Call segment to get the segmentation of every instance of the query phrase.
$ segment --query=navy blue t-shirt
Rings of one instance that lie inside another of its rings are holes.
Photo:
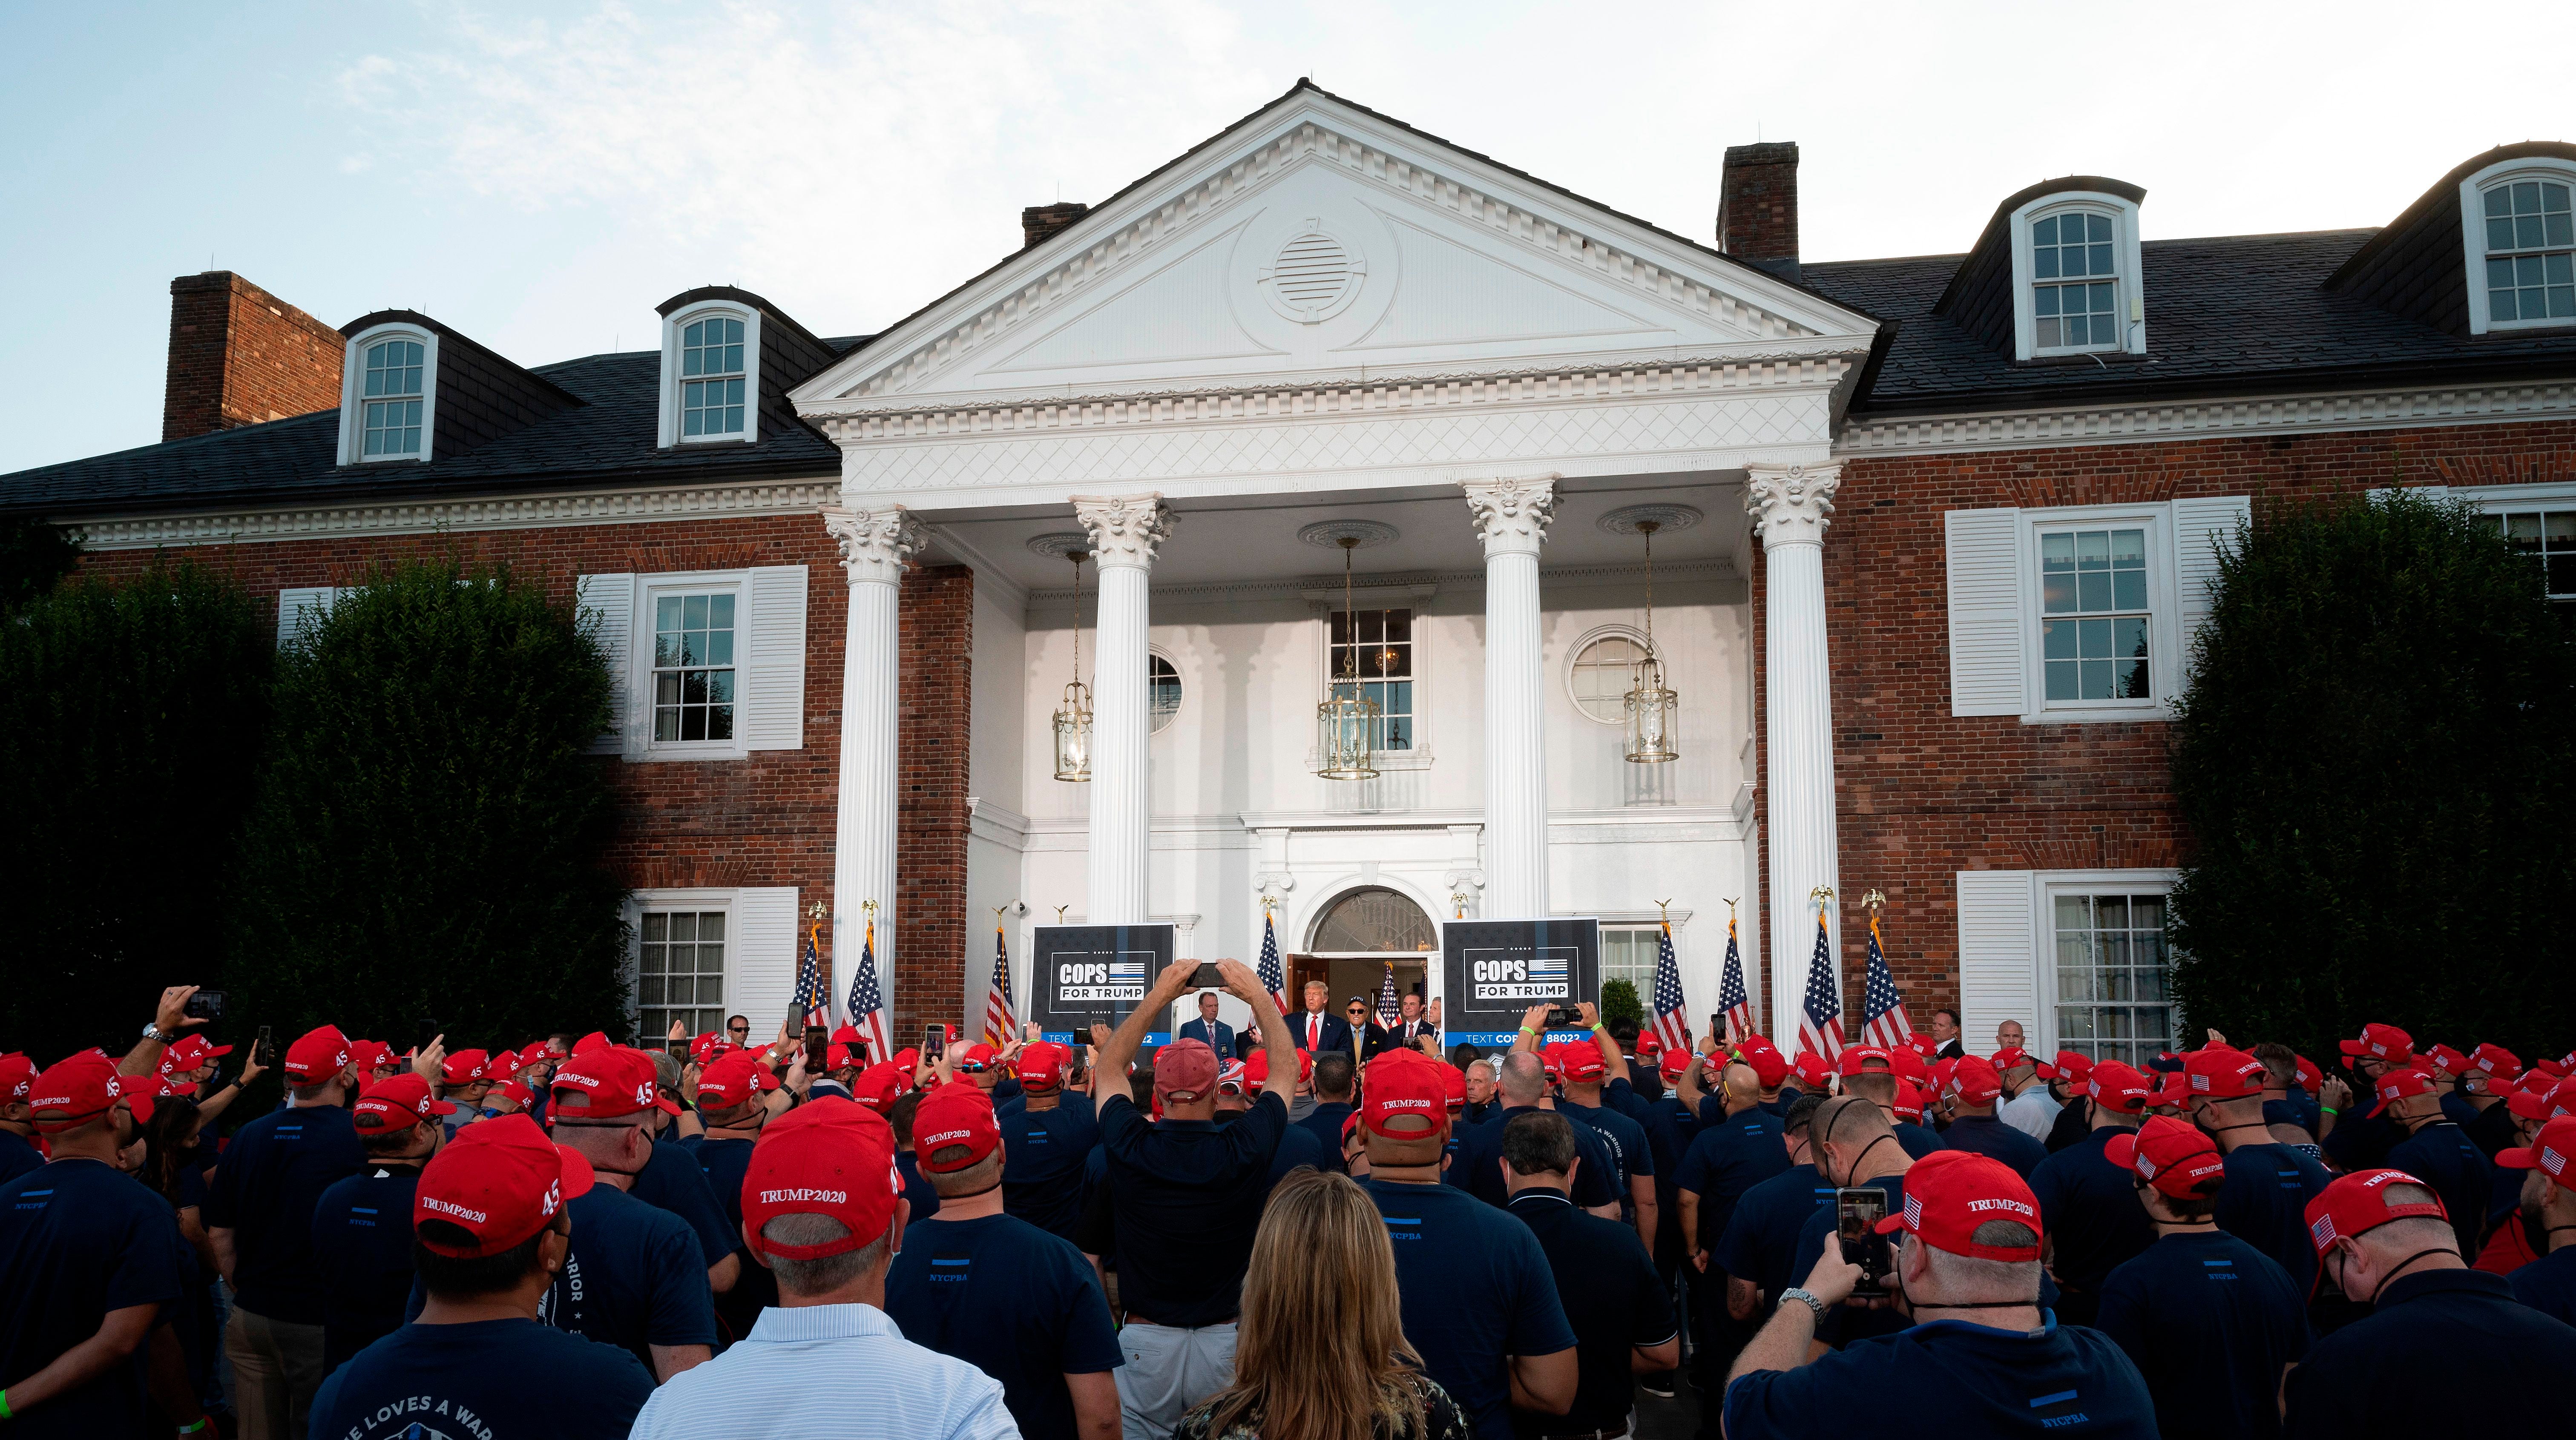
[[[2525,1305],[2570,1325],[2576,1325],[2576,1245],[2566,1245],[2552,1251],[2549,1255],[2513,1270],[2507,1278],[2516,1299]]]
[[[1422,1355],[1425,1373],[1447,1391],[1473,1423],[1479,1440],[1513,1440],[1506,1357],[1549,1355],[1576,1348],[1577,1341],[1562,1306],[1547,1256],[1528,1224],[1449,1185],[1392,1183],[1365,1178],[1359,1182],[1379,1207],[1393,1247],[1406,1336]]]
[[[45,1157],[34,1145],[14,1131],[0,1130],[0,1185],[45,1165]],[[213,1147],[210,1140],[205,1148],[210,1151]]]
[[[0,1383],[25,1380],[97,1333],[108,1312],[146,1305],[168,1306],[181,1298],[194,1271],[169,1204],[124,1172],[94,1159],[61,1159],[0,1185],[0,1356]],[[97,1437],[145,1434],[144,1346],[131,1362],[117,1366],[4,1427],[14,1433]]]
[[[2491,1163],[2457,1122],[2439,1121],[2419,1127],[2413,1134],[2390,1148],[2384,1163],[2421,1179],[2441,1196],[2463,1256],[2475,1258],[2481,1248],[2485,1223],[2494,1203],[2494,1176]]]
[[[1310,1131],[1293,1123],[1283,1128],[1267,1177],[1273,1187],[1292,1170],[1300,1166],[1323,1170],[1340,1170],[1338,1147],[1331,1153],[1329,1159],[1320,1142]]]
[[[1070,1242],[1086,1196],[1085,1162],[1099,1135],[1091,1096],[1067,1093],[1054,1107],[1034,1112],[1021,1105],[999,1121],[1006,1151],[1002,1179],[1005,1212]]]
[[[1955,1116],[1943,1137],[1944,1148],[1985,1155],[2007,1165],[2027,1180],[2048,1153],[2041,1141],[2006,1123],[1989,1116]]]
[[[2284,1367],[2302,1358],[2311,1340],[2304,1293],[2273,1259],[2222,1230],[2180,1232],[2152,1242],[2145,1251],[2111,1271],[2103,1285],[2095,1327],[2111,1337],[2140,1369],[2154,1398],[2159,1425],[2168,1437],[2273,1436],[2280,1430],[2277,1395]]]
[[[2290,1124],[2306,1130],[2312,1137],[2316,1135],[2321,1117],[2321,1108],[2319,1102],[2294,1086],[2281,1100],[2265,1100],[2262,1111],[2264,1124]]]
[[[323,1382],[312,1404],[309,1434],[315,1440],[406,1440],[430,1434],[485,1437],[489,1440],[623,1440],[655,1387],[651,1372],[625,1351],[521,1319],[446,1325],[410,1324],[367,1347]]]
[[[1907,1415],[1939,1417],[1938,1434],[1964,1436],[2074,1436],[2089,1440],[2157,1440],[2153,1402],[2135,1367],[2108,1338],[2088,1329],[2055,1324],[2025,1334],[1945,1319],[1860,1342],[1791,1371],[1754,1371],[1729,1384],[1722,1404],[1728,1440],[1803,1440],[1848,1434],[1867,1423],[1855,1413],[1855,1396],[1898,1397]]]
[[[1798,1165],[1753,1186],[1737,1201],[1731,1220],[1712,1250],[1711,1270],[1722,1269],[1727,1275],[1752,1281],[1760,1288],[1767,1305],[1804,1276],[1791,1273],[1802,1231],[1812,1211],[1832,1210],[1836,1189],[1810,1165]]]
[[[2075,1097],[2060,1109],[2043,1146],[2053,1155],[2081,1143],[2094,1129],[2088,1106],[2082,1102],[2082,1097]]]
[[[1292,1122],[1294,1126],[1307,1130],[1320,1142],[1324,1153],[1332,1158],[1335,1169],[1341,1168],[1342,1144],[1342,1127],[1354,1108],[1350,1103],[1337,1102],[1320,1102],[1305,1116]]]
[[[2062,1284],[2078,1295],[2068,1303],[2067,1321],[2089,1324],[2103,1282],[2117,1268],[2147,1250],[2157,1237],[2135,1190],[2132,1170],[2111,1164],[2104,1152],[2113,1136],[2137,1134],[2133,1129],[2106,1126],[2094,1129],[2080,1143],[2050,1155],[2034,1172],[2028,1182],[2040,1205],[2044,1231],[2052,1246],[2052,1269]]]
[[[2373,1312],[2316,1341],[2287,1382],[2284,1435],[2348,1440],[2359,1435],[2539,1436],[2564,1428],[2566,1377],[2576,1373],[2576,1329],[2518,1303],[2504,1277],[2466,1268],[2403,1273],[2383,1287]]]
[[[1816,1322],[1815,1338],[1839,1349],[1859,1339],[1889,1334],[1907,1328],[1913,1321],[1892,1305],[1872,1310],[1845,1306],[1830,1307]],[[1808,1213],[1800,1227],[1796,1249],[1790,1264],[1788,1285],[1801,1284],[1821,1259],[1827,1244],[1840,1245],[1837,1233],[1838,1212],[1830,1193],[1823,1204]],[[1892,1174],[1861,1182],[1886,1192],[1888,1215],[1901,1214],[1904,1204],[1904,1175]],[[1887,1283],[1891,1292],[1896,1284],[1891,1275]]]
[[[233,1229],[235,1304],[269,1320],[312,1325],[324,1323],[325,1296],[313,1262],[312,1223],[318,1198],[334,1183],[362,1170],[367,1160],[347,1110],[330,1104],[279,1109],[246,1122],[225,1147],[200,1218],[209,1229]]]
[[[314,1217],[313,1253],[324,1292],[324,1373],[336,1369],[365,1347],[402,1326],[415,1277],[411,1250],[414,1195],[420,1171],[410,1166],[378,1166],[335,1183],[318,1200]]]
[[[1515,1412],[1514,1429],[1525,1440],[1551,1434],[1580,1434],[1624,1426],[1634,1403],[1633,1348],[1660,1345],[1677,1335],[1670,1294],[1632,1227],[1579,1212],[1561,1190],[1525,1189],[1509,1203],[1508,1212],[1531,1227],[1546,1254],[1568,1323],[1579,1338],[1577,1394],[1570,1410],[1560,1417]]]
[[[1570,1099],[1560,1102],[1557,1108],[1577,1125],[1590,1127],[1606,1144],[1615,1172],[1612,1184],[1624,1207],[1633,1200],[1632,1177],[1643,1176],[1652,1179],[1655,1173],[1653,1157],[1644,1128],[1632,1118],[1606,1105],[1585,1106]]]
[[[1909,1121],[1897,1120],[1891,1124],[1900,1146],[1911,1158],[1921,1159],[1945,1147],[1943,1139],[1937,1132]]]
[[[2403,1132],[2383,1113],[2373,1087],[2362,1084],[2356,1077],[2354,1104],[2338,1116],[2333,1130],[2322,1138],[2325,1154],[2346,1172],[2380,1167],[2389,1149],[2404,1137]]]
[[[566,1204],[572,1226],[570,1254],[546,1299],[543,1318],[556,1329],[577,1332],[593,1340],[623,1348],[651,1368],[650,1346],[714,1345],[717,1333],[701,1244],[685,1220],[609,1185],[601,1183]]]
[[[2307,1204],[2330,1180],[2318,1161],[2286,1145],[2264,1144],[2243,1147],[2226,1155],[2223,1183],[2214,1200],[2213,1216],[2220,1228],[2270,1256],[2288,1272],[2303,1295],[2310,1291],[2317,1263],[2304,1212]]]
[[[1464,1187],[1477,1198],[1500,1209],[1508,1199],[1500,1168],[1503,1129],[1519,1114],[1536,1112],[1537,1106],[1504,1107],[1458,1140],[1458,1149],[1443,1179],[1448,1183]],[[1572,1179],[1572,1198],[1578,1206],[1591,1209],[1620,1202],[1625,1190],[1614,1185],[1615,1161],[1601,1134],[1586,1124],[1572,1123],[1579,1163]]]
[[[645,1167],[635,1176],[631,1196],[672,1213],[687,1223],[698,1239],[706,1266],[714,1266],[742,1245],[738,1224],[729,1220],[724,1203],[695,1155],[678,1143],[656,1139]]]
[[[1791,1168],[1779,1121],[1758,1109],[1749,1109],[1716,1125],[1702,1126],[1674,1176],[1677,1189],[1697,1194],[1697,1235],[1684,1238],[1698,1249],[1714,1249],[1742,1197],[1756,1185]]]
[[[1266,1091],[1240,1119],[1221,1126],[1211,1121],[1148,1121],[1127,1095],[1111,1095],[1099,1108],[1101,1140],[1116,1220],[1114,1241],[1122,1301],[1134,1318],[1188,1329],[1233,1321],[1280,1138],[1288,1124],[1286,1104]]]
[[[1656,1173],[1660,1189],[1671,1189],[1681,1164],[1702,1129],[1698,1116],[1675,1097],[1669,1095],[1645,1105],[1643,1115],[1637,1117],[1646,1130],[1656,1161]]]
[[[1007,1214],[960,1221],[938,1220],[908,1226],[887,1278],[885,1309],[908,1341],[974,1365],[1003,1384],[1005,1404],[1028,1440],[1076,1440],[1075,1414],[1064,1375],[1109,1371],[1123,1363],[1104,1296],[1091,1266],[1071,1243]]]
[[[915,1152],[904,1148],[896,1154],[896,1165],[903,1182],[903,1198],[909,1202],[908,1221],[915,1222],[935,1217],[939,1208],[939,1198],[935,1188],[920,1170]]]
[[[734,1254],[739,1258],[739,1273],[733,1286],[713,1299],[727,1343],[749,1333],[761,1310],[779,1303],[775,1276],[750,1250],[741,1237],[741,1191],[756,1140],[714,1139],[699,1134],[676,1142],[699,1166],[724,1209],[729,1232],[735,1239]]]

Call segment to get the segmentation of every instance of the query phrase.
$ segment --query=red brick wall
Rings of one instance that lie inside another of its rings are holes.
[[[1825,552],[1847,1005],[1858,1002],[1866,913],[1857,902],[1872,887],[1885,891],[1887,956],[1917,1024],[1958,1001],[1955,873],[1975,869],[2165,868],[2185,862],[2191,850],[2169,792],[2167,723],[2023,725],[2015,718],[1950,716],[1944,513],[1954,509],[2129,504],[2192,496],[2253,495],[2257,523],[2286,505],[2391,485],[2515,483],[2576,477],[2576,423],[2475,426],[1853,460],[1844,465]],[[1757,634],[1763,622],[1765,565],[1757,552],[1751,589]],[[1756,812],[1767,828],[1767,786],[1757,784]],[[1757,718],[1757,763],[1767,766],[1766,739]],[[1757,645],[1755,679],[1759,703],[1764,659]]]
[[[743,761],[636,763],[601,756],[621,799],[619,834],[610,858],[623,883],[635,888],[797,886],[801,906],[832,901],[847,583],[834,544],[811,514],[384,538],[346,538],[185,547],[159,553],[224,573],[272,605],[281,588],[362,583],[373,565],[389,559],[453,553],[469,566],[504,562],[569,604],[579,574],[680,572],[798,564],[809,566],[804,749],[756,752]],[[961,1018],[972,571],[945,566],[911,576],[904,589],[902,620],[903,765],[898,866],[902,895],[894,982],[898,1026]],[[91,574],[131,575],[154,563],[154,551],[127,550],[90,553],[82,564]],[[835,963],[835,992],[845,995],[856,955]]]
[[[1798,259],[1799,249],[1797,197],[1798,146],[1790,141],[1730,147],[1725,151],[1721,201],[1716,223],[1720,250],[1744,260]]]
[[[165,388],[164,442],[338,407],[345,345],[339,331],[230,272],[214,271],[172,280],[172,314]]]

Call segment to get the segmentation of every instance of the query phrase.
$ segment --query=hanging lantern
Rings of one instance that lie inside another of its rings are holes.
[[[1343,535],[1337,541],[1345,555],[1345,616],[1351,630],[1341,673],[1328,681],[1327,697],[1317,706],[1319,777],[1337,780],[1366,780],[1379,774],[1373,766],[1373,739],[1381,721],[1382,708],[1366,694],[1358,672],[1358,620],[1352,603],[1351,552],[1362,540],[1358,535]]]
[[[1074,550],[1067,553],[1075,568],[1076,602],[1073,643],[1074,652],[1073,679],[1065,686],[1060,708],[1053,713],[1056,780],[1083,784],[1091,779],[1090,759],[1093,725],[1090,689],[1080,681],[1080,635],[1081,565],[1087,552]]]
[[[1645,536],[1646,600],[1644,655],[1632,668],[1632,684],[1623,701],[1625,720],[1624,758],[1631,763],[1650,764],[1669,762],[1677,758],[1674,739],[1677,728],[1677,695],[1665,684],[1665,670],[1653,643],[1651,536],[1661,525],[1655,520],[1639,520],[1635,528]]]

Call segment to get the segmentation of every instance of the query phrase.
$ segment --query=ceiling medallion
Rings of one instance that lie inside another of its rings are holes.
[[[1688,505],[1648,503],[1624,507],[1607,512],[1596,522],[1599,529],[1614,534],[1667,533],[1689,528],[1704,518],[1704,512]],[[1643,531],[1642,527],[1649,524],[1657,528],[1654,532]]]
[[[1324,548],[1342,548],[1342,540],[1349,539],[1356,543],[1350,548],[1368,548],[1392,542],[1401,534],[1395,527],[1381,522],[1357,519],[1335,519],[1308,524],[1297,531],[1300,542]]]
[[[1045,533],[1026,541],[1026,548],[1033,553],[1050,558],[1060,558],[1075,552],[1088,552],[1093,549],[1091,537],[1084,531]]]
[[[1366,272],[1365,259],[1337,237],[1323,229],[1319,217],[1304,220],[1304,229],[1283,244],[1270,263],[1257,272],[1256,281],[1275,310],[1286,317],[1304,324],[1317,324],[1346,309],[1359,292]]]

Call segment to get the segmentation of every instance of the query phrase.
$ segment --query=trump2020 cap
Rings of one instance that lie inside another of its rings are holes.
[[[387,1133],[412,1127],[431,1118],[456,1113],[457,1105],[432,1097],[428,1083],[416,1074],[405,1071],[368,1084],[352,1108],[351,1123],[361,1135]]]
[[[2260,1096],[2266,1067],[2250,1054],[2212,1046],[2187,1053],[2184,1065],[2188,1095],[2211,1100],[2229,1100]]]
[[[1054,1042],[1040,1041],[1024,1046],[1018,1061],[1018,1077],[1024,1089],[1049,1090],[1061,1084],[1071,1053],[1069,1049]]]
[[[800,1105],[767,1128],[754,1145],[741,1194],[743,1237],[753,1252],[797,1260],[818,1259],[859,1249],[873,1243],[889,1229],[904,1184],[895,1164],[895,1138],[888,1122],[869,1108],[834,1096]],[[774,1219],[802,1213],[837,1219],[848,1231],[843,1237],[808,1245],[793,1245],[769,1241],[761,1232]]]
[[[1877,1233],[1888,1234],[1902,1228],[1936,1249],[1966,1257],[2012,1262],[2036,1261],[2041,1257],[2042,1222],[2037,1202],[2022,1177],[1997,1160],[1965,1151],[1938,1151],[1917,1161],[1904,1177],[1904,1197],[1901,1209],[1876,1223]],[[1979,1244],[1972,1238],[1979,1227],[1995,1221],[2012,1221],[2027,1227],[2032,1239],[2026,1247]]]
[[[2355,1172],[2335,1179],[2306,1205],[2304,1214],[2314,1247],[2321,1256],[2337,1238],[2356,1237],[2389,1221],[2418,1216],[2449,1218],[2437,1194],[2420,1180],[2403,1170],[2385,1168]],[[2431,1198],[2422,1202],[2393,1203],[2386,1197],[2389,1186],[2404,1185],[2420,1188]]]
[[[1447,1087],[1438,1065],[1415,1051],[1389,1050],[1367,1065],[1362,1112],[1368,1131],[1393,1140],[1421,1140],[1443,1128],[1447,1118]],[[1398,1122],[1409,1119],[1423,1122],[1418,1129],[1409,1125],[1398,1128]]]
[[[2360,1060],[2378,1060],[2401,1065],[2412,1057],[2412,1041],[2408,1032],[2389,1025],[2374,1022],[2365,1025],[2358,1039],[2337,1042],[2348,1068]]]
[[[926,1173],[954,1173],[968,1169],[988,1158],[1002,1141],[989,1094],[973,1084],[952,1084],[934,1089],[921,1102],[913,1118],[913,1145],[918,1166]],[[937,1158],[939,1152],[963,1147],[963,1154],[949,1155],[944,1161]]]
[[[579,1153],[551,1142],[529,1117],[515,1114],[489,1119],[464,1128],[425,1165],[416,1185],[413,1215],[416,1241],[434,1253],[460,1259],[496,1255],[524,1242],[548,1226],[566,1202],[588,1192],[593,1182],[593,1170]],[[472,1239],[462,1243],[421,1233],[420,1226],[433,1219],[462,1228]]]
[[[2118,1061],[2104,1061],[2096,1064],[2070,1088],[2089,1097],[2103,1108],[2124,1114],[2141,1114],[2147,1108],[2153,1093],[2147,1077],[2135,1068]]]
[[[620,1118],[657,1108],[676,1116],[680,1106],[659,1095],[657,1071],[650,1057],[639,1051],[612,1047],[574,1056],[559,1067],[549,1084],[555,1098],[551,1111],[554,1120],[606,1120]]]
[[[81,1127],[111,1109],[126,1092],[126,1077],[119,1076],[115,1062],[89,1052],[81,1052],[56,1063],[33,1077],[27,1097],[37,1132],[54,1135]]]
[[[2529,1146],[2506,1148],[2496,1155],[2495,1164],[2510,1168],[2541,1171],[2563,1187],[2571,1183],[2565,1173],[2570,1156],[2576,1156],[2576,1117],[2562,1116],[2543,1125]]]
[[[2114,1135],[2105,1147],[2104,1156],[2111,1164],[2127,1169],[2169,1197],[2188,1200],[2206,1198],[2224,1176],[2225,1163],[2212,1140],[2193,1125],[2167,1116],[2149,1117],[2137,1132]]]

